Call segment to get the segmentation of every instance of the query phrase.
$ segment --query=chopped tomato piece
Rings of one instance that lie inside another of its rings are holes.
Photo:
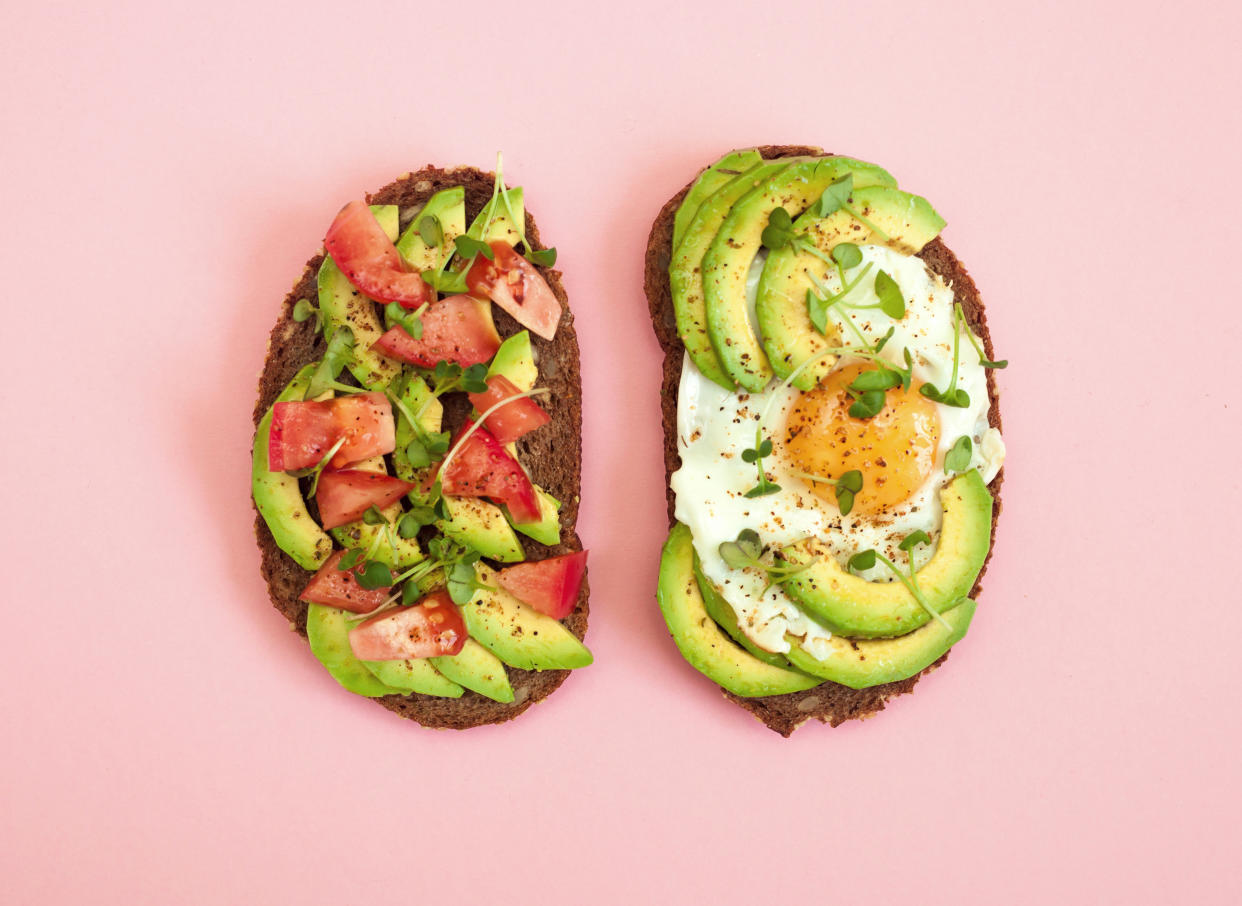
[[[362,564],[348,570],[338,569],[338,564],[346,552],[342,550],[333,554],[315,574],[300,595],[301,600],[359,613],[368,613],[376,609],[388,598],[390,591],[388,587],[373,589],[364,589],[357,582],[356,575]]]
[[[392,241],[387,236],[365,203],[356,200],[346,205],[336,216],[324,239],[324,247],[343,274],[364,295],[381,302],[396,302],[409,309],[415,309],[434,298],[433,289],[422,279],[421,274],[409,271]]]
[[[581,551],[540,561],[520,564],[500,570],[498,574],[498,581],[501,588],[538,611],[559,620],[565,618],[575,608],[586,566],[587,551]]]
[[[461,652],[467,638],[467,631],[462,616],[446,591],[440,591],[424,597],[418,604],[378,614],[349,631],[349,644],[355,656],[362,660],[395,660],[455,655]]]
[[[523,397],[496,410],[486,419],[485,426],[501,444],[511,443],[525,434],[550,422],[550,416],[531,397]],[[519,394],[518,388],[503,375],[495,375],[487,379],[487,392],[468,395],[477,412],[482,413],[504,400]]]
[[[275,403],[269,443],[269,471],[293,470],[312,467],[344,436],[345,442],[331,460],[331,468],[339,469],[366,458],[387,454],[395,450],[395,426],[390,402],[382,392],[371,392],[322,401],[288,401]]]
[[[395,449],[395,425],[390,401],[383,392],[369,392],[330,400],[338,427],[345,441],[331,462],[331,468],[338,469],[373,456],[385,455]]]
[[[429,369],[442,360],[454,362],[464,367],[489,361],[500,347],[500,338],[496,330],[488,303],[467,295],[454,295],[433,303],[420,317],[423,327],[422,338],[415,340],[404,328],[397,326],[390,329],[373,344],[372,348],[389,357]]]
[[[489,243],[495,259],[490,261],[482,255],[477,256],[467,275],[467,285],[470,293],[481,298],[489,298],[521,324],[545,339],[553,339],[562,312],[561,304],[536,267],[515,251],[512,246],[501,241]]]
[[[339,430],[329,402],[305,401],[287,401],[274,404],[269,440],[268,465],[270,471],[290,471],[314,466],[323,458],[339,438]]]
[[[441,468],[439,474],[443,493],[448,496],[471,497],[486,497],[507,506],[515,523],[539,522],[540,514],[538,500],[531,481],[517,461],[492,434],[482,427],[470,434],[463,446],[461,439],[474,423],[467,420],[459,433],[446,469]]]
[[[323,528],[328,529],[356,521],[372,506],[382,509],[396,502],[413,488],[414,484],[385,474],[358,470],[344,470],[331,472],[325,471],[319,478],[316,499]]]

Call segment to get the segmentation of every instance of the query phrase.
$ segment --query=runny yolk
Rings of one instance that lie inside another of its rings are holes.
[[[846,388],[868,365],[851,365],[832,372],[819,387],[801,395],[787,415],[784,454],[797,471],[833,479],[850,470],[859,470],[863,477],[862,490],[856,494],[853,512],[863,514],[876,513],[906,501],[932,474],[940,428],[933,402],[921,396],[913,386],[905,392],[899,387],[887,390],[884,409],[871,419],[856,419],[847,412],[854,400]],[[815,493],[836,506],[835,486],[807,480]]]

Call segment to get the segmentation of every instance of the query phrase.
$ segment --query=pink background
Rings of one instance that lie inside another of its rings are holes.
[[[11,471],[2,488],[6,642],[0,687],[0,900],[15,903],[713,902],[1222,903],[1239,901],[1239,475],[1239,50],[1242,19],[1230,3],[862,4],[632,1],[592,13],[528,4],[331,4],[307,1],[255,9],[253,3],[8,4],[0,46],[6,379],[0,392]],[[998,351],[1014,363],[1001,377],[1010,458],[1001,530],[975,627],[944,669],[867,724],[805,727],[786,742],[729,704],[676,654],[652,599],[664,522],[658,403],[659,358],[640,285],[646,231],[661,204],[723,149],[764,142],[810,142],[880,162],[947,216],[946,238],[982,286]],[[490,165],[498,148],[561,259],[587,363],[583,535],[591,549],[594,665],[516,723],[459,734],[423,730],[340,690],[265,601],[246,492],[254,383],[278,304],[341,203],[427,162]]]

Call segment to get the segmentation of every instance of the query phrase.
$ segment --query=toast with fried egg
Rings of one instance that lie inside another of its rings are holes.
[[[700,197],[684,208],[682,203],[703,184],[696,178],[666,203],[651,228],[645,260],[645,289],[655,332],[664,354],[661,408],[663,417],[668,517],[675,536],[679,528],[673,476],[683,467],[683,445],[679,445],[679,399],[687,369],[699,370],[691,362],[701,362],[706,378],[694,386],[707,387],[719,396],[716,385],[728,388],[734,375],[739,385],[750,379],[757,388],[769,377],[733,345],[735,337],[743,350],[750,339],[738,331],[722,336],[720,321],[704,330],[687,329],[685,316],[676,306],[669,264],[675,260],[674,236],[684,242],[687,225],[693,221],[692,204],[707,204]],[[947,652],[909,676],[858,688],[831,681],[798,681],[798,667],[780,658],[780,654],[758,648],[736,630],[736,624],[727,635],[718,632],[710,643],[717,648],[728,647],[727,656],[734,660],[748,658],[752,653],[761,658],[777,658],[782,666],[766,667],[771,683],[730,683],[738,692],[721,685],[723,693],[774,731],[786,736],[812,718],[836,726],[848,720],[869,718],[883,709],[890,698],[913,690],[920,678],[943,664]],[[916,251],[927,271],[945,285],[988,360],[994,356],[982,300],[966,269],[937,235]],[[723,162],[742,155],[750,155],[738,169],[724,170],[717,187],[752,164],[765,174],[778,171],[780,162],[837,159],[812,146],[764,146],[724,157]],[[986,482],[992,503],[983,528],[989,539],[969,586],[968,597],[976,598],[993,547],[1003,473],[995,462]],[[999,433],[1001,421],[993,371],[987,368],[977,387],[986,386],[986,410],[979,413],[980,424]],[[727,188],[714,195],[722,208],[735,203],[750,186],[739,186],[731,196]],[[738,615],[727,611],[722,618],[709,606],[707,610],[723,628]],[[724,366],[711,356],[712,345],[726,351]],[[841,638],[857,651],[866,649],[867,642]],[[718,235],[730,248],[741,244],[733,235]],[[777,367],[776,380],[789,376],[794,369]],[[723,453],[732,458],[743,451],[731,448]],[[750,506],[761,505],[766,498],[761,496],[751,501]],[[716,597],[703,585],[704,598]],[[686,658],[703,672],[693,655]],[[766,694],[767,690],[780,688],[780,693]],[[675,638],[678,630],[669,622]]]

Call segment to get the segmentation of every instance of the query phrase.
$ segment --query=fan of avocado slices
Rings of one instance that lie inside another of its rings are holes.
[[[685,660],[740,699],[795,695],[828,682],[859,690],[907,680],[936,662],[967,633],[977,608],[972,596],[989,554],[994,520],[993,482],[1004,460],[989,370],[1006,366],[983,355],[990,347],[972,284],[968,318],[950,280],[919,257],[946,224],[926,200],[897,188],[896,180],[879,166],[852,158],[817,154],[772,158],[752,149],[732,152],[700,173],[672,217],[667,288],[684,354],[677,405],[677,447],[682,467],[669,475],[676,517],[661,555],[657,596],[665,621]],[[917,479],[898,476],[893,461],[923,442]],[[953,378],[937,385],[929,379],[941,361]],[[916,339],[941,329],[934,352]],[[910,485],[905,497],[893,491],[904,480]]]
[[[560,670],[589,666],[593,655],[560,621],[574,608],[585,567],[585,550],[529,563],[518,532],[550,547],[561,542],[560,502],[530,480],[513,441],[550,418],[535,401],[542,394],[528,330],[499,340],[488,303],[464,294],[478,271],[542,280],[534,268],[511,263],[524,244],[526,259],[550,265],[555,251],[533,250],[525,239],[522,189],[505,187],[498,169],[493,197],[467,228],[464,188],[439,190],[402,226],[397,205],[376,205],[350,214],[363,225],[328,250],[318,272],[318,305],[301,300],[292,312],[295,321],[313,320],[327,341],[324,357],[300,369],[258,424],[253,450],[252,491],[256,507],[278,547],[306,571],[307,634],[313,653],[343,688],[366,697],[419,695],[459,699],[467,689],[499,703],[515,701],[507,669]],[[377,286],[375,261],[390,262],[399,255],[402,272],[423,276],[413,300],[386,302],[362,291]],[[452,435],[443,428],[444,402],[452,394],[470,395],[471,419]],[[396,354],[383,340],[396,337]]]

